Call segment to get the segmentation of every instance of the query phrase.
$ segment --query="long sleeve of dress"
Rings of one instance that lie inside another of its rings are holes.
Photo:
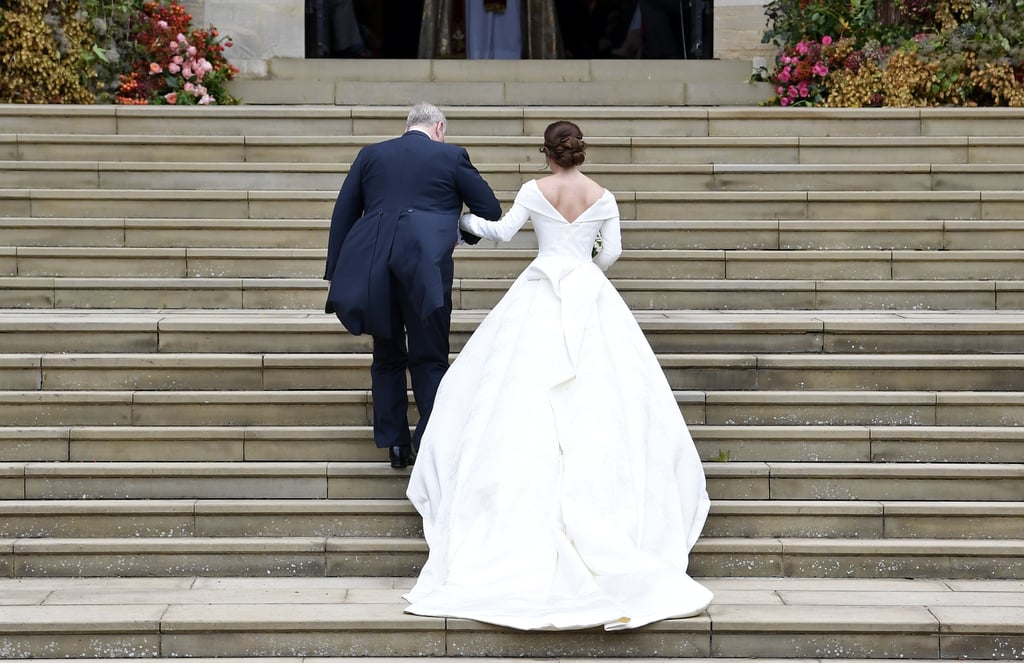
[[[530,215],[529,209],[518,203],[513,203],[512,207],[499,221],[489,221],[471,213],[464,214],[460,220],[460,228],[483,238],[498,241],[508,241],[518,232],[528,219]]]
[[[598,253],[594,258],[594,262],[604,271],[610,268],[622,254],[621,232],[620,227],[620,221],[618,215],[604,221],[601,227],[600,233],[601,239],[601,246]]]

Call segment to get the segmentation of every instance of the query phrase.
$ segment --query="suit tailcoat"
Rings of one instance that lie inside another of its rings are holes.
[[[365,147],[356,157],[338,195],[331,220],[325,277],[330,283],[325,312],[334,313],[352,334],[368,334],[385,338],[391,337],[392,287],[401,287],[422,320],[446,305],[450,308],[453,277],[453,250],[459,238],[458,222],[464,203],[475,215],[494,220],[502,215],[499,202],[471,162],[465,148],[434,141],[421,131],[411,130],[400,137]]]

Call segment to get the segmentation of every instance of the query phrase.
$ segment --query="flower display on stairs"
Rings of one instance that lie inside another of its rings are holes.
[[[1001,106],[1024,107],[1024,0],[942,0],[935,2],[911,0],[773,0],[766,5],[767,27],[762,41],[780,46],[774,68],[763,77],[774,85],[776,95],[764,105],[848,107],[883,106],[895,107],[954,106]]]
[[[192,18],[181,5],[173,1],[164,3],[148,2],[144,4],[135,29],[135,44],[136,56],[133,60],[132,72],[122,75],[117,102],[123,104],[157,104],[190,105],[231,104],[239,102],[228,93],[227,84],[239,70],[233,65],[229,64],[224,55],[224,50],[232,45],[231,39],[221,37],[215,28],[195,29],[191,26]]]
[[[18,0],[14,2],[0,1],[0,81],[0,103],[84,104],[99,103],[201,105],[239,103],[228,91],[228,84],[239,70],[228,62],[223,52],[233,44],[229,38],[221,37],[215,28],[194,29],[191,16],[177,0]]]

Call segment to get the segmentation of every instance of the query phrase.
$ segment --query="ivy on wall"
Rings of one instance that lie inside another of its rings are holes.
[[[239,71],[225,59],[224,50],[232,45],[229,38],[221,37],[214,27],[199,31],[191,26],[192,18],[177,0],[0,0],[0,84],[0,103],[50,103],[215,104],[239,103],[229,94],[227,84]]]

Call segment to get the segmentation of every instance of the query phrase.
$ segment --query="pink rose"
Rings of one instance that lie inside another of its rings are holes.
[[[213,103],[214,99],[208,95],[204,95],[197,103],[200,105],[208,105]]]
[[[809,48],[806,42],[802,41],[795,46],[797,52],[801,55],[805,55],[808,51]]]
[[[172,57],[172,62],[179,65],[183,64],[183,59],[180,55],[176,55]]]
[[[186,36],[182,33],[179,33],[176,38],[177,41],[182,44],[187,44],[187,40]]]
[[[783,83],[787,83],[790,81],[791,77],[789,68],[785,68],[779,72],[778,76],[778,80]]]
[[[172,62],[168,66],[168,71],[172,74],[178,74],[181,68],[178,64]]]
[[[153,62],[149,64],[150,74],[160,74],[163,70],[161,66],[157,62]]]
[[[164,96],[168,104],[177,104],[177,100],[178,96],[176,92],[170,92]]]
[[[786,97],[781,97],[780,100],[780,105],[784,106],[788,106],[790,102],[790,100]]]
[[[186,78],[192,78],[194,74],[192,69],[188,66],[185,66],[182,70],[182,75]]]
[[[167,22],[163,20],[158,20],[157,25],[161,30],[165,30],[169,27]]]
[[[781,86],[778,86],[776,89],[777,94],[780,95],[784,94],[785,89]]]
[[[799,93],[799,89],[795,86],[790,86],[787,90],[787,96],[794,99],[800,96]]]
[[[827,66],[822,62],[816,62],[812,68],[812,72],[816,75],[823,77],[828,75],[829,71]]]
[[[189,46],[187,50],[188,55],[192,57],[194,57],[197,53],[197,48],[193,46]]]
[[[190,82],[186,82],[183,88],[186,92],[192,92],[194,89],[194,84]]]
[[[169,49],[173,52],[177,52],[177,51],[179,47],[178,43],[175,41],[170,41],[168,45]]]
[[[826,46],[831,44],[833,40],[830,36],[827,35],[822,38],[821,43]]]

